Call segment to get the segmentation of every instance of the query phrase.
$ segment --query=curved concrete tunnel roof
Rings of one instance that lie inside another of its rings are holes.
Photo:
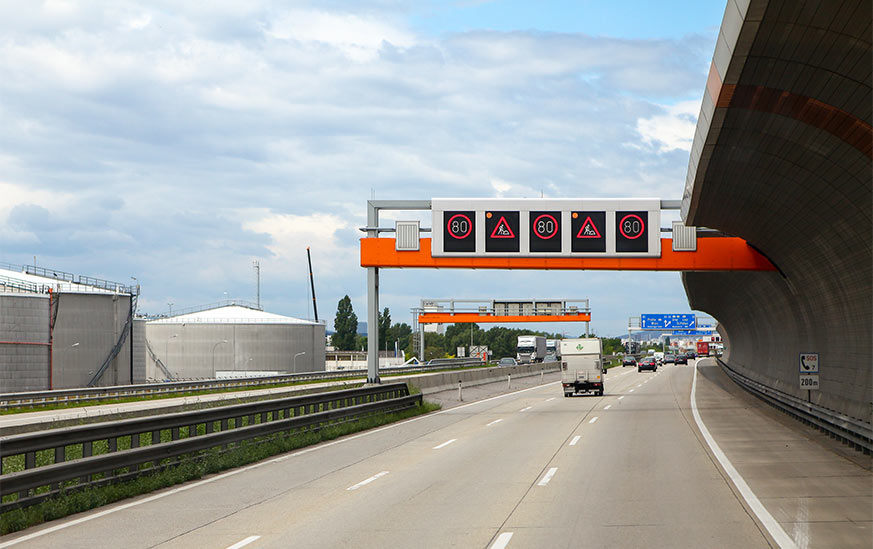
[[[727,362],[741,373],[787,393],[806,398],[799,386],[799,352],[819,352],[821,361],[820,390],[811,392],[811,401],[869,422],[873,405],[873,229],[871,195],[871,161],[873,154],[871,83],[871,3],[867,0],[824,2],[729,0],[717,43],[692,150],[682,208],[685,224],[713,228],[744,238],[773,262],[780,272],[684,273],[683,282],[692,308],[713,314],[728,345]]]

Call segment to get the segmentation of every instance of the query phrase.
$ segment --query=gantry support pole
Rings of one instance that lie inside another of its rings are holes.
[[[367,267],[368,321],[367,348],[367,359],[368,369],[367,383],[380,384],[379,370],[379,267]],[[367,227],[375,229],[367,231],[367,238],[378,238],[379,214],[378,208],[370,201],[368,201],[368,208]]]

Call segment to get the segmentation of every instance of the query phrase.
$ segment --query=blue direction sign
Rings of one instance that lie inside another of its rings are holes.
[[[673,330],[671,335],[678,336],[706,336],[713,335],[714,330]]]
[[[694,329],[696,326],[696,319],[694,314],[641,314],[641,329]]]

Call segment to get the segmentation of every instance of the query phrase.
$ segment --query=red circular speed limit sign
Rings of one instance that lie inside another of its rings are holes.
[[[449,218],[446,225],[449,235],[456,239],[464,239],[470,234],[473,225],[469,217],[463,214],[456,214]]]
[[[626,238],[632,240],[639,238],[645,232],[645,224],[642,218],[635,214],[628,214],[619,221],[619,229],[622,235]]]
[[[558,228],[559,226],[556,218],[550,214],[543,214],[535,218],[532,227],[535,235],[539,238],[545,240],[550,239],[558,233]]]

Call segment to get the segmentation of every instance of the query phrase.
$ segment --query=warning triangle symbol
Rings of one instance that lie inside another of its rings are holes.
[[[502,215],[497,224],[491,234],[491,238],[515,238],[515,235],[505,218],[506,217]]]
[[[584,239],[593,238],[601,238],[601,234],[592,220],[590,216],[588,216],[577,234],[576,238]]]

